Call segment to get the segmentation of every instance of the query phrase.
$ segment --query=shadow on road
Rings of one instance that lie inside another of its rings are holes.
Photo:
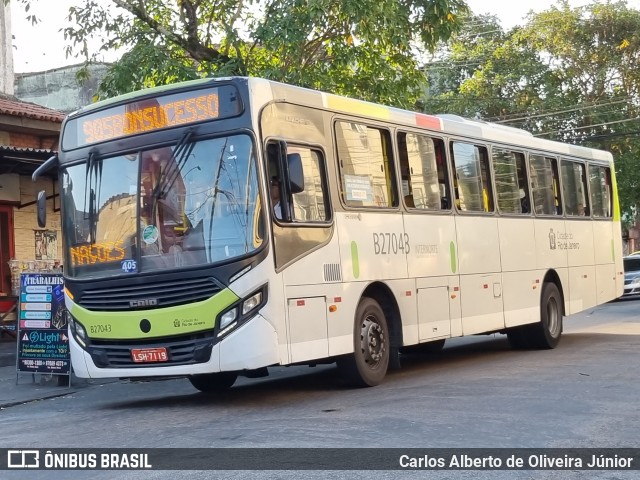
[[[549,371],[560,366],[569,364],[575,353],[584,353],[585,349],[610,350],[626,356],[637,351],[640,335],[628,335],[594,332],[575,332],[564,334],[558,348],[554,350],[512,350],[505,335],[481,336],[449,339],[441,353],[410,353],[401,355],[401,369],[389,371],[383,384],[373,389],[351,389],[342,383],[334,363],[310,368],[305,366],[277,367],[270,368],[268,377],[257,379],[248,379],[240,377],[235,386],[226,392],[215,394],[205,394],[195,390],[184,380],[146,381],[133,381],[134,385],[143,387],[126,400],[97,407],[108,410],[188,407],[217,408],[252,408],[268,404],[275,408],[286,406],[301,401],[308,401],[310,396],[327,399],[339,391],[351,391],[355,399],[375,394],[378,389],[410,388],[417,381],[422,384],[447,385],[452,372],[461,373],[470,380],[476,381],[484,376],[500,378],[506,385],[509,381],[508,369],[525,367],[541,371]],[[166,382],[178,382],[173,395]],[[558,364],[559,356],[565,359]]]

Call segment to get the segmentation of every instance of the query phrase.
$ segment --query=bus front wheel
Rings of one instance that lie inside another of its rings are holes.
[[[390,342],[388,325],[383,311],[379,304],[371,298],[363,297],[356,309],[354,331],[354,354],[345,356],[338,362],[338,366],[347,383],[352,386],[359,387],[368,387],[378,385],[384,379],[389,365],[390,355]]]
[[[195,388],[204,393],[218,393],[229,389],[235,382],[238,375],[233,372],[219,372],[221,373],[198,374],[189,376],[188,379]]]

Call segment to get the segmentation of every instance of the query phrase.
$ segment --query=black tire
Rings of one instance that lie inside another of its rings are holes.
[[[507,332],[508,341],[513,349],[553,349],[558,345],[562,332],[563,304],[562,297],[557,286],[553,283],[547,282],[543,284],[540,303],[540,321],[533,324],[509,328]]]
[[[527,336],[532,347],[542,349],[553,349],[558,345],[562,333],[563,325],[563,316],[564,310],[562,296],[557,286],[553,283],[545,282],[542,288],[540,308],[541,321],[528,327],[529,331]]]
[[[378,385],[384,378],[389,367],[390,353],[390,341],[388,325],[383,311],[379,304],[371,298],[363,297],[356,311],[354,325],[354,353],[341,358],[338,362],[338,367],[348,385],[355,387],[369,387]]]
[[[530,344],[528,340],[527,333],[527,327],[518,326],[520,327],[512,327],[507,330],[507,335],[509,343],[512,349],[520,350],[530,348]]]
[[[188,377],[189,380],[194,387],[200,391],[206,393],[219,393],[228,390],[235,382],[238,376],[237,373],[231,372],[222,372],[218,373],[215,373],[192,375]]]

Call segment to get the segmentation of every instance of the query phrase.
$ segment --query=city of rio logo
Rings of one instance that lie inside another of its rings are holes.
[[[557,248],[556,241],[556,235],[552,228],[551,227],[549,234],[549,245],[551,250],[555,250]]]

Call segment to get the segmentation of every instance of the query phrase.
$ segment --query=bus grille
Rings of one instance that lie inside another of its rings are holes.
[[[170,366],[203,363],[209,361],[213,344],[213,331],[205,334],[198,334],[185,339],[170,341],[166,339],[139,341],[123,341],[119,342],[109,341],[98,341],[92,340],[88,350],[98,368],[118,368]],[[135,348],[151,348],[160,346],[165,347],[168,354],[169,360],[164,362],[150,363],[137,363],[133,361],[131,351]]]
[[[205,278],[183,279],[179,282],[171,281],[151,282],[139,285],[127,285],[85,290],[77,301],[79,305],[88,310],[99,311],[129,311],[135,305],[146,310],[186,304],[206,300],[222,290],[210,276]]]

